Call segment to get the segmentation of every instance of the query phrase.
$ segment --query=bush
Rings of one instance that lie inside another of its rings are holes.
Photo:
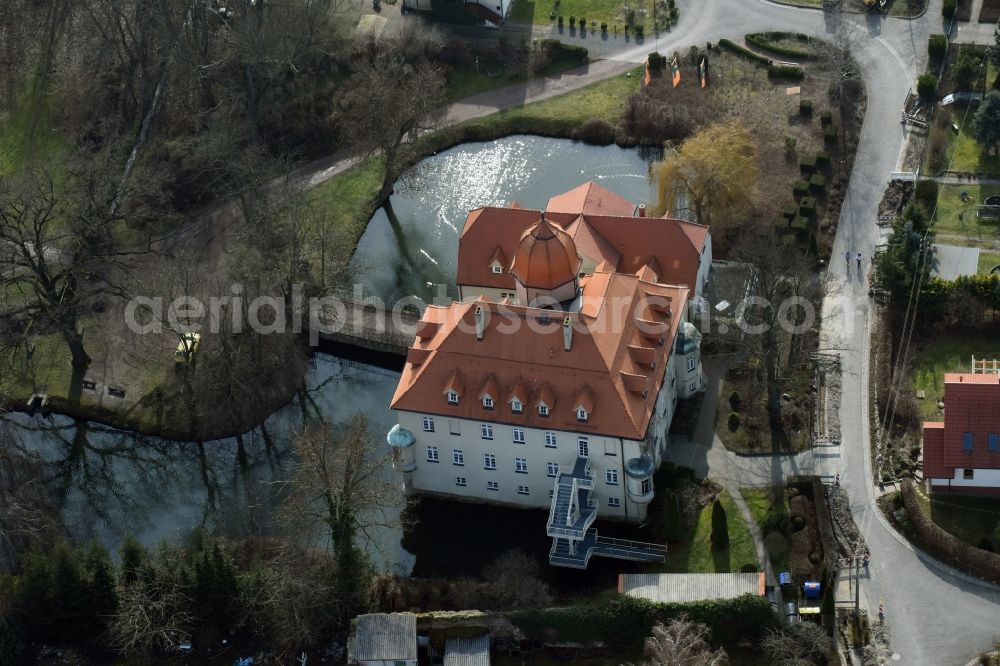
[[[589,60],[589,53],[587,48],[569,44],[565,44],[557,40],[543,40],[540,44],[541,49],[545,52],[552,61],[559,60],[565,60],[582,64],[586,64]]]
[[[801,198],[799,201],[799,215],[800,215],[809,219],[813,219],[815,215],[815,211],[816,203],[813,197],[806,196]]]
[[[914,195],[916,202],[922,206],[929,215],[934,209],[938,198],[939,186],[937,182],[930,180],[921,180],[916,184]]]
[[[805,180],[797,180],[793,186],[793,194],[797,200],[803,196],[807,195],[809,191],[809,182]]]
[[[826,110],[820,113],[821,125],[824,127],[832,123],[832,113],[830,110]]]
[[[602,34],[607,34],[608,30],[608,26],[606,22],[602,22],[600,28],[601,26],[601,30]]]
[[[575,27],[576,23],[576,17],[572,15],[571,15],[569,19],[569,23],[571,27]]]
[[[838,131],[836,126],[832,124],[825,126],[823,134],[824,134],[824,142],[828,144],[836,144],[838,137]]]
[[[937,77],[932,74],[923,74],[918,77],[917,86],[917,93],[922,100],[930,102],[936,101],[938,84]]]
[[[796,154],[797,141],[794,137],[790,136],[786,136],[784,141],[785,147],[785,152],[786,156],[789,160],[793,160]]]
[[[729,397],[729,401],[731,408],[735,413],[740,411],[742,402],[741,397],[738,391],[735,390],[731,392]]]
[[[810,51],[803,50],[774,43],[779,40],[794,37],[801,42],[807,43],[811,40],[808,36],[802,35],[805,39],[801,39],[799,36],[788,33],[772,32],[764,33],[751,33],[744,36],[747,42],[761,49],[769,51],[784,56],[801,60],[808,60],[816,58]]]
[[[751,62],[765,66],[772,66],[772,60],[734,43],[727,39],[723,38],[718,41],[718,45]]]
[[[799,104],[799,111],[801,116],[806,117],[811,117],[813,112],[813,105],[812,101],[807,99],[802,99]]]
[[[579,20],[579,24],[581,29],[585,29],[587,25],[587,21],[586,18],[582,17]]]
[[[644,28],[641,24],[635,26],[635,33],[637,38],[643,38],[644,34]]]
[[[803,156],[800,161],[800,170],[804,173],[809,174],[813,173],[816,169],[816,156]]]
[[[557,21],[559,27],[562,28],[564,25],[564,20],[562,15],[559,15]]]
[[[727,424],[730,432],[735,432],[740,429],[741,422],[741,418],[739,414],[735,412],[731,412],[728,418]]]
[[[935,62],[940,62],[947,56],[947,39],[945,35],[941,34],[931,34],[928,39],[928,54],[931,60]]]
[[[714,547],[720,549],[728,548],[730,544],[730,539],[728,531],[728,526],[725,509],[717,498],[713,504],[711,524],[712,524],[711,541]]]
[[[942,8],[942,15],[944,18],[949,20],[952,19],[955,14],[957,7],[957,0],[944,0]]]
[[[804,70],[800,67],[788,65],[770,65],[767,70],[768,80],[784,80],[799,81],[804,78]]]
[[[655,52],[650,53],[647,60],[648,62],[650,71],[655,72],[663,71],[666,69],[667,61],[666,56],[660,54],[654,51]]]
[[[812,175],[809,181],[809,189],[813,192],[821,192],[825,188],[826,180],[825,176],[819,173]]]
[[[817,165],[823,166],[827,166],[830,164],[831,158],[829,153],[825,151],[821,151],[816,154],[815,160]]]
[[[598,145],[609,145],[615,142],[616,128],[606,120],[594,118],[586,122],[575,130],[572,135],[573,139],[582,141],[589,144]]]

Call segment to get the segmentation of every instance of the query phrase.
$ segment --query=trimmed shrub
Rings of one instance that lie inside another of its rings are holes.
[[[749,61],[759,65],[768,66],[772,65],[772,60],[764,56],[749,50],[742,46],[738,45],[727,39],[723,38],[718,41],[718,45]]]
[[[812,101],[807,99],[802,99],[799,104],[799,111],[801,116],[806,117],[811,117],[813,112],[813,105]]]
[[[944,0],[942,8],[942,15],[944,18],[949,20],[953,18],[957,9],[957,0]]]
[[[938,80],[936,76],[930,73],[919,75],[917,83],[917,93],[922,100],[931,102],[936,101]]]
[[[650,70],[656,72],[665,70],[667,65],[667,60],[666,56],[662,55],[655,51],[648,55],[648,61]]]
[[[800,161],[800,170],[804,173],[809,174],[813,173],[816,169],[816,156],[803,156]]]
[[[794,202],[789,204],[784,208],[783,213],[783,217],[786,223],[785,226],[788,226],[792,219],[796,218],[797,212],[797,206]],[[805,191],[801,196],[805,196]],[[796,196],[796,200],[801,197]]]
[[[608,25],[606,22],[602,22],[600,26],[602,34],[607,34],[608,30]]]
[[[740,411],[742,402],[741,397],[738,391],[735,390],[731,392],[729,397],[729,401],[731,408],[735,413]]]
[[[614,143],[616,130],[614,126],[604,119],[595,119],[587,121],[573,132],[572,138],[589,144],[600,145],[609,145]]]
[[[635,33],[637,38],[643,38],[644,34],[644,29],[643,25],[639,25],[635,26]]]
[[[794,230],[799,231],[804,231],[808,229],[810,222],[809,218],[798,215],[795,216],[789,226]]]
[[[587,48],[570,44],[565,44],[557,40],[550,40],[542,40],[540,46],[544,52],[548,55],[551,60],[563,60],[574,61],[581,64],[586,64],[589,60],[589,53]]]
[[[816,193],[821,192],[825,188],[826,180],[825,176],[819,173],[812,175],[809,181],[809,190]]]
[[[564,20],[562,15],[559,15],[557,21],[559,27],[562,28],[564,25]]]
[[[585,29],[587,26],[587,22],[586,18],[582,17],[579,20],[579,24],[581,29]]]
[[[807,218],[811,220],[815,218],[815,211],[816,203],[815,198],[807,196],[801,198],[799,201],[799,215]]]
[[[836,126],[832,124],[828,124],[824,129],[824,142],[828,144],[833,144],[837,142],[838,136],[838,131]]]
[[[947,56],[947,39],[945,35],[941,34],[931,34],[928,39],[928,54],[932,61],[940,62]]]
[[[793,186],[793,194],[797,200],[798,199],[808,194],[809,190],[809,183],[805,180],[797,180]]]
[[[766,32],[764,33],[752,33],[745,35],[745,40],[749,43],[761,49],[769,51],[776,54],[800,60],[807,60],[816,59],[815,55],[808,51],[778,44],[774,42],[784,39],[789,39],[794,38],[803,43],[808,43],[811,41],[809,37],[804,35],[793,35],[792,33],[772,32]]]
[[[730,432],[735,432],[740,429],[741,422],[741,418],[739,414],[735,412],[731,412],[728,417],[727,424]]]
[[[827,166],[830,164],[831,158],[829,153],[825,151],[821,151],[816,154],[816,165]]]
[[[767,70],[768,80],[786,80],[799,81],[804,78],[804,71],[801,67],[786,65],[770,65]]]
[[[730,537],[728,531],[728,526],[725,509],[717,498],[713,504],[711,524],[712,524],[711,541],[714,547],[720,549],[728,548],[730,544]]]
[[[571,27],[575,27],[576,23],[576,17],[572,15],[569,18],[569,23]]]

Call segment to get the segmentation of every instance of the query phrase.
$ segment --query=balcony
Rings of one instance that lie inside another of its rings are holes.
[[[583,539],[596,518],[597,512],[597,503],[590,499],[590,491],[593,487],[594,476],[589,471],[589,458],[579,457],[576,461],[571,472],[562,471],[556,479],[546,532],[549,537],[578,540]]]
[[[663,545],[599,536],[597,530],[592,529],[587,532],[583,539],[578,542],[565,539],[555,539],[550,550],[549,560],[551,565],[582,569],[586,569],[592,556],[600,556],[639,562],[664,562],[666,557],[667,547]]]

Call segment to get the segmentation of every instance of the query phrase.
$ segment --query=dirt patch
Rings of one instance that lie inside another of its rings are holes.
[[[979,23],[996,23],[1000,18],[1000,0],[983,0],[982,7],[978,19]]]
[[[790,514],[790,565],[792,573],[796,580],[818,580],[823,568],[824,552],[819,530],[815,504],[812,497],[811,483],[788,487]]]
[[[833,523],[835,536],[840,558],[850,559],[857,553],[868,550],[854,521],[850,506],[850,500],[845,490],[838,483],[827,487],[827,500]]]

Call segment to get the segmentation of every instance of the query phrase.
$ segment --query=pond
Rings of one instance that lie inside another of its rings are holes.
[[[389,302],[414,294],[430,302],[440,288],[449,296],[455,296],[454,280],[459,236],[469,210],[485,206],[505,206],[515,200],[527,208],[543,209],[550,197],[592,180],[638,204],[654,199],[648,176],[649,163],[660,157],[660,151],[593,146],[569,140],[517,135],[493,141],[462,144],[424,160],[401,176],[389,201],[397,221],[391,221],[385,207],[376,212],[359,242],[353,261],[355,281],[365,286],[366,293]]]

